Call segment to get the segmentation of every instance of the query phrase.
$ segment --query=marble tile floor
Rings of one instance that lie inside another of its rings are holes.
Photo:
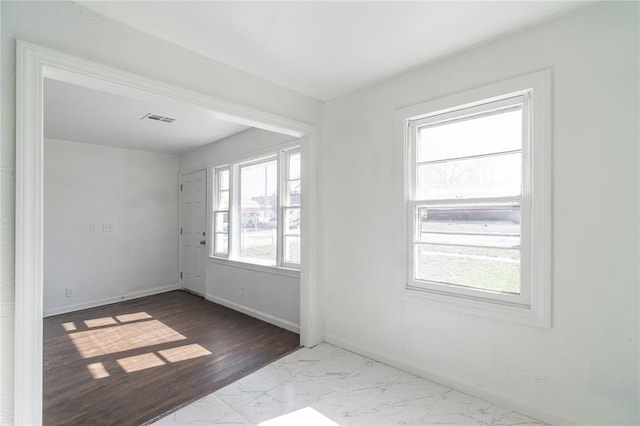
[[[323,343],[311,349],[303,348],[157,421],[154,425],[194,425],[331,426],[423,425],[464,425],[505,426],[546,425],[539,421],[369,359],[329,344]]]

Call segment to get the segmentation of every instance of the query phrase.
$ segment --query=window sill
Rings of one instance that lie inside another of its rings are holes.
[[[209,256],[209,263],[219,264],[236,268],[278,275],[299,279],[300,275],[300,271],[296,269],[274,266],[262,265],[219,257]]]
[[[514,322],[544,328],[551,328],[550,316],[543,311],[539,306],[536,310],[536,305],[523,305],[480,298],[444,292],[439,292],[428,289],[405,286],[400,292],[397,297],[398,300],[412,303],[419,303],[469,314],[482,316],[490,318]]]

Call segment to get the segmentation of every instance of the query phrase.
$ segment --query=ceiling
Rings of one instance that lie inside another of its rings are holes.
[[[44,85],[44,134],[45,138],[173,154],[178,154],[224,138],[245,130],[249,127],[216,118],[213,112],[191,105],[160,98],[150,98],[134,93],[128,96],[46,78]],[[172,122],[161,121],[143,118],[147,113],[176,119]]]
[[[590,1],[422,1],[418,2],[390,1],[369,2],[363,1],[270,2],[220,1],[78,1],[81,5],[135,28],[305,95],[326,101],[446,55],[475,45],[588,4]]]

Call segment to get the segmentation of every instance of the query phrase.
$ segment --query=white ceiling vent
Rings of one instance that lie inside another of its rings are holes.
[[[142,120],[147,119],[156,121],[160,121],[168,123],[172,123],[176,120],[173,118],[168,117],[149,113],[147,114],[140,119]]]

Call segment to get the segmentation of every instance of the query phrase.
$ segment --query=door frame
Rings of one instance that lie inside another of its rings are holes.
[[[205,228],[207,231],[210,222],[209,215],[210,206],[209,202],[210,180],[208,167],[195,169],[194,170],[180,171],[179,180],[180,189],[179,192],[179,211],[178,215],[179,219],[179,249],[178,258],[179,265],[178,278],[178,282],[181,289],[185,289],[180,274],[183,269],[182,264],[184,257],[183,236],[180,231],[183,227],[183,215],[184,211],[183,206],[183,193],[182,188],[183,180],[183,176],[193,173],[204,171],[205,173],[205,203],[204,207],[205,211]],[[203,293],[200,294],[189,289],[185,290],[195,293],[202,297],[206,297],[207,291],[207,265],[209,245],[206,246],[204,273],[204,286]],[[207,233],[206,239],[209,243],[209,233]]]
[[[107,88],[113,92],[127,93],[133,90],[154,96],[204,107],[214,112],[218,117],[239,123],[300,138],[302,153],[302,178],[305,201],[302,211],[303,240],[301,250],[302,263],[300,275],[300,329],[301,345],[311,347],[323,341],[321,310],[319,306],[317,272],[319,251],[316,212],[318,191],[317,172],[318,128],[307,124],[121,70],[30,43],[17,40],[16,69],[16,217],[15,232],[16,254],[15,286],[14,417],[15,424],[42,424],[43,300],[43,177],[44,155],[43,122],[43,81],[45,77],[96,88]]]

